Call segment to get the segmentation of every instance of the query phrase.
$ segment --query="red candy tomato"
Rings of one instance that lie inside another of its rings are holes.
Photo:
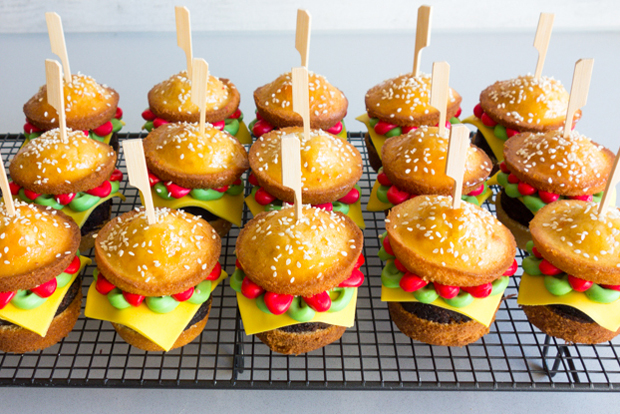
[[[150,109],[146,109],[148,110],[143,111],[141,115],[143,119],[144,119],[147,121],[151,121],[155,120],[156,117]]]
[[[387,195],[388,201],[394,205],[397,205],[402,203],[410,198],[410,194],[405,191],[403,191],[399,190],[396,186],[392,185],[387,192]]]
[[[539,190],[538,194],[542,201],[546,204],[548,204],[557,201],[560,197],[559,195],[554,193],[548,192],[541,190]]]
[[[518,186],[518,190],[521,195],[527,196],[535,194],[537,190],[532,186],[524,182],[519,182]]]
[[[256,191],[255,195],[255,199],[257,203],[264,206],[273,203],[276,199],[276,197],[268,193],[265,189],[261,187]]]
[[[454,116],[454,117],[458,118],[461,114],[462,113],[462,109],[460,106],[457,111]]]
[[[511,276],[515,274],[518,269],[518,264],[516,260],[517,259],[514,259],[512,264],[511,265],[503,274],[503,276]]]
[[[409,272],[408,271],[404,265],[397,259],[395,259],[394,262],[395,267],[401,272],[405,273]]]
[[[391,247],[388,237],[384,237],[384,238],[382,243],[383,247],[387,254],[394,256],[394,253]]]
[[[119,107],[117,107],[114,118],[117,119],[121,119],[123,115],[123,112],[121,108]]]
[[[352,272],[350,277],[346,279],[337,286],[346,288],[351,287],[360,287],[364,280],[364,276],[362,272],[358,269],[354,269]]]
[[[24,189],[24,193],[27,198],[34,201],[37,197],[38,198],[41,194],[33,192],[33,191],[26,189]]]
[[[481,117],[482,118],[480,118],[484,125],[490,128],[492,128],[496,126],[497,124],[494,120],[489,117],[486,113],[483,113]]]
[[[11,181],[9,184],[10,191],[12,195],[18,195],[19,191],[21,187],[15,183]]]
[[[346,195],[338,200],[339,201],[346,204],[352,204],[358,201],[360,197],[360,193],[359,192],[356,188],[352,188]]]
[[[56,201],[60,204],[64,205],[68,205],[75,198],[76,194],[74,193],[70,193],[68,194],[63,194],[57,195],[54,197]]]
[[[47,298],[51,296],[55,292],[57,288],[57,282],[56,277],[50,280],[31,289],[30,290],[38,296],[42,298]]]
[[[212,281],[216,280],[220,277],[222,270],[221,266],[219,262],[216,262],[215,266],[206,278],[206,280],[208,280]]]
[[[70,274],[74,274],[79,270],[81,266],[81,262],[78,256],[75,256],[71,263],[64,271],[64,273]]]
[[[324,312],[328,310],[331,306],[331,299],[327,291],[325,291],[318,294],[308,297],[303,297],[303,300],[313,309],[317,312]]]
[[[499,165],[500,170],[504,173],[506,174],[510,174],[510,171],[507,166],[505,162],[506,161],[502,161]]]
[[[122,293],[125,299],[131,306],[138,307],[144,301],[145,297],[146,296],[130,293],[128,292],[124,292]]]
[[[266,120],[259,119],[254,125],[252,128],[252,133],[257,137],[259,137],[266,133],[267,133],[274,129],[272,125],[265,121]]]
[[[363,254],[360,254],[355,263],[354,268],[359,269],[365,262],[365,258]]]
[[[341,131],[342,133],[343,127],[342,122],[339,122],[327,130],[325,131],[327,132],[334,135],[338,135]]]
[[[518,184],[520,181],[517,176],[512,173],[510,173],[508,177],[508,182],[512,184]]]
[[[112,133],[113,129],[113,125],[111,121],[109,121],[94,129],[93,128],[93,132],[97,135],[102,137]]]
[[[575,291],[580,292],[584,292],[588,290],[593,284],[593,282],[578,278],[571,275],[568,275],[568,281],[571,286]]]
[[[183,292],[171,295],[173,298],[179,302],[183,302],[188,300],[193,295],[194,291],[194,287],[190,287],[190,288]]]
[[[480,119],[484,113],[480,103],[479,103],[474,107],[473,111],[475,116]]]
[[[171,197],[178,199],[183,197],[187,195],[191,192],[191,189],[185,188],[171,182],[169,182],[165,185]]]
[[[153,127],[156,128],[157,128],[165,124],[169,123],[169,122],[161,118],[155,118],[153,121]]]
[[[295,296],[284,294],[279,294],[272,292],[267,292],[264,297],[265,304],[271,313],[275,315],[280,315],[286,312],[289,308]],[[330,304],[331,306],[331,299]]]
[[[106,180],[105,182],[98,187],[94,188],[85,192],[88,194],[102,198],[106,197],[110,194],[112,189],[111,184],[110,182]]]
[[[0,309],[2,309],[13,299],[17,292],[15,291],[8,291],[6,292],[0,292]]]
[[[588,202],[592,202],[593,200],[593,196],[591,195],[582,195],[578,196],[574,196],[568,197],[571,199],[584,201]]]
[[[255,186],[259,186],[258,180],[254,174],[250,173],[248,177],[248,180],[251,185]]]
[[[225,120],[221,120],[223,121],[220,121],[212,123],[213,127],[214,127],[220,130],[221,132],[224,129],[225,125]]]
[[[97,291],[102,295],[106,295],[116,287],[111,283],[100,273],[97,278],[97,281],[95,286]]]
[[[153,186],[161,181],[159,178],[150,172],[148,173],[149,183],[152,188]]]
[[[436,291],[439,295],[440,296],[445,299],[451,299],[457,296],[460,290],[460,288],[456,286],[443,285],[435,282],[434,287]]]
[[[474,297],[477,298],[484,298],[488,297],[491,293],[493,288],[492,283],[488,283],[486,284],[470,287],[462,287],[461,289],[470,294]]]
[[[377,176],[377,179],[380,184],[384,186],[391,186],[392,184],[390,180],[389,180],[387,176],[384,172],[380,172]]]
[[[545,275],[549,276],[553,276],[558,275],[563,273],[564,272],[553,265],[545,259],[543,259],[541,263],[539,265],[539,270]]]
[[[265,292],[264,289],[253,282],[247,277],[245,277],[242,282],[241,289],[242,294],[249,299],[255,299]]]
[[[390,124],[381,120],[377,122],[377,123],[374,127],[375,132],[380,135],[384,135],[390,131],[395,128],[397,128],[397,125]]]
[[[414,292],[426,286],[429,282],[424,280],[418,276],[413,274],[414,273],[407,272],[400,280],[399,284],[402,289],[406,292]]]
[[[519,134],[519,131],[513,129],[507,128],[506,129],[506,133],[508,138],[510,138],[514,136]]]
[[[123,177],[123,173],[118,169],[115,169],[111,175],[109,179],[109,181],[122,181]]]
[[[313,207],[321,209],[328,211],[333,211],[333,204],[331,203],[325,203],[321,204],[313,205]]]

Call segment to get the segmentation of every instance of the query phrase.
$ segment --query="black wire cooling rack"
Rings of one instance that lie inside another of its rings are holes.
[[[285,356],[272,352],[255,337],[245,335],[236,305],[235,293],[226,281],[213,292],[213,306],[206,328],[198,338],[183,348],[166,353],[141,351],[126,344],[115,332],[110,323],[81,317],[70,335],[58,344],[40,352],[17,355],[0,353],[0,386],[138,387],[296,389],[359,389],[492,390],[577,390],[610,391],[620,389],[620,340],[597,345],[567,345],[541,333],[529,323],[515,300],[520,272],[512,278],[489,334],[474,344],[461,348],[431,346],[411,340],[399,331],[391,321],[386,304],[380,301],[381,284],[380,279],[381,263],[377,256],[380,235],[384,230],[384,214],[364,212],[366,224],[364,254],[367,260],[362,269],[367,278],[359,289],[356,322],[339,341],[305,355]],[[223,240],[221,264],[230,275],[234,269],[234,248],[239,229],[235,227]],[[10,134],[0,138],[0,151],[5,163],[18,151],[24,136]],[[121,188],[128,200],[113,207],[114,216],[130,210],[140,203],[136,191],[124,180]],[[366,163],[360,184],[363,204],[367,202],[376,175]],[[361,133],[352,133],[349,138],[367,160],[367,153]],[[84,295],[92,279],[93,265],[85,270]],[[140,138],[142,134],[121,134],[121,138]],[[126,171],[122,152],[119,157],[121,169]],[[250,213],[245,209],[244,222],[250,220]],[[493,203],[485,203],[486,208],[495,211]]]

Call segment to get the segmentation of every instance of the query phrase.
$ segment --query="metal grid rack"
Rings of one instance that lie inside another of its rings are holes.
[[[384,230],[384,214],[364,212],[366,224],[364,254],[367,262],[362,268],[367,280],[359,289],[356,322],[339,341],[306,355],[286,356],[272,352],[255,337],[245,335],[237,308],[235,294],[226,281],[213,292],[213,307],[205,330],[193,343],[167,353],[141,351],[126,344],[115,332],[110,323],[80,317],[72,333],[57,345],[39,352],[22,355],[0,354],[0,386],[138,387],[294,389],[382,389],[547,390],[578,390],[611,391],[620,388],[620,340],[597,345],[567,345],[543,334],[530,324],[515,301],[520,276],[513,276],[489,334],[474,344],[461,348],[431,346],[411,340],[399,331],[391,321],[386,305],[380,301],[382,263],[378,260],[379,236]],[[221,264],[229,274],[234,268],[234,248],[239,229],[235,227],[223,240]],[[7,135],[0,138],[0,151],[5,163],[19,150],[23,136]],[[128,211],[138,204],[137,190],[128,186],[126,179],[121,190],[127,198],[126,202],[113,205],[113,216]],[[362,203],[366,203],[376,175],[366,163],[361,181]],[[349,138],[367,160],[362,133],[352,133]],[[85,269],[84,294],[92,279],[93,265]],[[142,134],[121,134],[121,138],[139,138]],[[244,212],[244,224],[251,218],[247,208]],[[121,169],[125,170],[123,154],[119,154]],[[486,202],[484,206],[494,212],[494,204]],[[518,262],[524,254],[519,251]]]

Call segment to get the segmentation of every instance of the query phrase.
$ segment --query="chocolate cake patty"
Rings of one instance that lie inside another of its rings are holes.
[[[490,176],[493,176],[499,169],[499,164],[497,159],[491,148],[481,132],[478,130],[475,134],[471,140],[472,144],[473,144],[479,148],[489,157],[492,162],[493,166]]]
[[[558,315],[562,317],[576,322],[585,323],[594,323],[595,321],[586,314],[579,310],[573,307],[565,305],[548,305],[548,308]]]
[[[472,319],[463,314],[428,304],[417,302],[400,302],[400,304],[404,310],[422,319],[432,322],[443,324],[465,323],[471,321]]]
[[[221,218],[204,209],[200,207],[184,207],[180,210],[186,211],[184,212],[197,216],[201,217],[203,219],[208,222],[216,221],[217,220]]]
[[[82,238],[90,233],[98,231],[111,217],[112,199],[109,199],[95,208],[84,224],[81,229]]]
[[[65,311],[73,301],[77,295],[79,291],[81,285],[80,280],[82,278],[78,276],[74,281],[69,289],[65,295],[56,312],[54,316],[55,317]],[[8,321],[0,319],[0,326],[16,325]]]
[[[517,198],[512,198],[506,195],[503,189],[498,195],[500,200],[501,206],[507,215],[512,219],[516,221],[524,226],[528,227],[530,222],[534,218],[534,214]]]
[[[315,332],[315,331],[329,328],[331,325],[326,323],[314,322],[308,322],[306,323],[302,323],[294,325],[287,326],[279,328],[277,330],[288,333],[298,333]]]
[[[210,296],[209,299],[202,304],[194,316],[191,320],[187,325],[184,330],[186,330],[204,319],[208,314],[211,306],[212,300],[212,296]]]

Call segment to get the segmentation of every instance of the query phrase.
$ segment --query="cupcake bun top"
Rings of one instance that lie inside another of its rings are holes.
[[[199,107],[191,101],[191,80],[187,76],[187,72],[183,71],[154,86],[148,93],[149,106],[154,115],[170,122],[199,122],[200,118]],[[210,75],[207,82],[206,121],[211,123],[225,120],[237,110],[240,100],[239,94],[234,84],[227,79],[214,77]]]
[[[565,118],[568,106],[569,94],[564,87],[561,82],[552,78],[543,76],[539,79],[535,79],[531,74],[503,81],[498,81],[481,92],[480,99],[481,107],[488,116],[496,122],[508,128],[520,131],[541,132],[557,129],[564,126]],[[581,112],[577,111],[574,118],[574,123],[580,118]]]
[[[569,274],[599,284],[620,285],[620,210],[611,206],[604,215],[598,213],[599,204],[576,200],[560,200],[544,207],[538,212],[530,223],[530,231],[536,247],[543,257],[555,266]]]
[[[410,73],[386,80],[375,86],[368,91],[365,97],[366,109],[370,118],[377,118],[388,123],[402,127],[407,126],[436,125],[439,121],[439,111],[430,105],[431,77],[427,74],[421,74],[416,77]],[[449,88],[447,119],[454,117],[460,106],[462,98],[454,89]]]
[[[72,262],[80,245],[80,229],[73,220],[63,213],[48,207],[24,203],[16,201],[16,215],[12,217],[8,215],[4,204],[0,202],[0,292],[12,291],[32,288],[48,281],[62,273]]]
[[[86,137],[82,131],[67,130],[67,140],[63,142],[58,129],[54,129],[29,142],[19,150],[11,162],[9,169],[13,181],[22,187],[40,194],[49,194],[53,195],[83,192],[98,187],[109,178],[115,168],[117,154],[109,145]]]
[[[249,158],[250,166],[260,185],[279,199],[292,203],[294,199],[293,190],[282,185],[281,146],[282,138],[289,135],[294,135],[300,139],[302,194],[303,202],[310,204],[321,204],[335,201],[347,194],[361,177],[362,173],[362,159],[358,150],[351,144],[340,138],[321,130],[311,130],[309,139],[307,141],[301,127],[292,127],[279,130],[275,130],[261,136],[251,147]]]
[[[254,93],[255,104],[259,115],[276,128],[281,128],[293,126],[303,126],[301,116],[293,111],[292,94],[292,76],[290,72],[281,75],[272,82],[256,89]],[[343,119],[347,112],[348,101],[343,93],[328,82],[326,78],[310,71],[308,80],[309,88],[309,111],[311,128],[329,129]]]
[[[457,286],[475,286],[491,282],[499,278],[512,265],[516,252],[516,242],[508,229],[486,210],[467,202],[461,202],[459,209],[452,209],[452,197],[438,196],[418,196],[392,208],[386,220],[386,227],[391,247],[399,261],[411,272],[424,279],[446,285]]]
[[[70,84],[66,84],[63,77],[63,85],[66,121],[67,127],[76,130],[92,130],[111,120],[115,116],[119,98],[118,93],[113,89],[99,84],[92,78],[78,73],[72,75],[72,80]],[[59,127],[59,119],[56,111],[47,100],[47,86],[43,85],[39,90],[24,106],[23,110],[29,123],[42,130],[48,130]]]
[[[180,123],[169,123],[152,130],[144,140],[145,155],[148,168],[160,178],[167,181],[171,181],[185,188],[218,188],[231,184],[238,179],[249,166],[247,152],[237,139],[226,132],[221,131],[210,124],[206,124],[204,134],[200,136],[198,124]]]
[[[99,269],[106,279],[123,291],[146,296],[159,296],[175,294],[195,286],[206,278],[214,267],[220,256],[221,240],[215,230],[203,219],[181,211],[162,208],[155,209],[156,223],[149,226],[146,211],[142,208],[125,213],[108,222],[99,233],[95,242],[95,257]]]
[[[311,296],[333,288],[349,277],[362,250],[363,242],[363,233],[353,221],[344,215],[304,205],[302,209],[303,218],[295,221],[293,208],[287,207],[274,211],[261,213],[243,227],[237,239],[236,250],[238,260],[248,278],[268,291],[280,294]]]
[[[447,149],[450,138],[439,136],[437,127],[421,127],[408,133],[388,139],[382,148],[383,171],[394,185],[411,194],[428,194],[451,195],[454,184],[454,180],[445,174]],[[463,183],[463,194],[466,194],[480,187],[490,174],[492,167],[492,163],[487,155],[471,143],[468,150]]]

